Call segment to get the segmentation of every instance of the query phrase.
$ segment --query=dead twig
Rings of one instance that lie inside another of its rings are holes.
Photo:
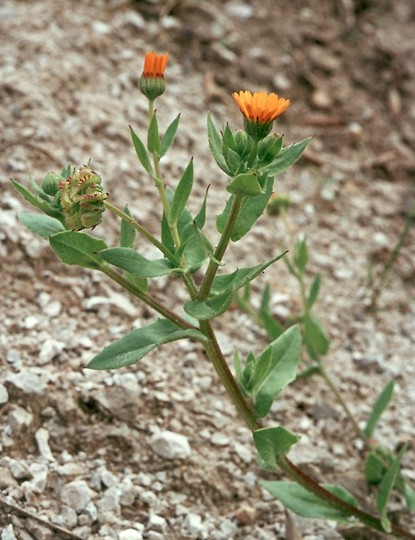
[[[52,523],[32,513],[15,504],[10,502],[0,495],[0,503],[3,507],[7,513],[13,512],[14,513],[21,516],[32,519],[55,532],[60,534],[69,539],[74,540],[82,540],[81,537],[58,525]]]

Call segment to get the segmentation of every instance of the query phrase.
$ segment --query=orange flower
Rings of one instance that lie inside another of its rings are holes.
[[[279,98],[277,94],[273,93],[267,94],[264,92],[258,92],[252,93],[248,91],[240,91],[239,93],[235,92],[232,95],[245,118],[245,131],[255,139],[260,140],[270,133],[272,126],[272,122],[287,109],[290,104],[290,99]]]
[[[144,61],[144,66],[142,74],[142,77],[157,78],[164,78],[164,72],[166,68],[168,60],[168,53],[161,54],[151,51],[146,53]]]

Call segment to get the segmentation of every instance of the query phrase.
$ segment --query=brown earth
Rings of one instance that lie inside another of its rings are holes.
[[[278,180],[275,191],[291,196],[294,204],[287,214],[288,226],[276,217],[264,216],[251,234],[229,251],[228,265],[253,264],[290,247],[289,236],[306,235],[310,250],[309,282],[318,271],[323,275],[322,292],[316,311],[332,339],[327,365],[362,427],[379,392],[391,378],[396,380],[395,398],[380,422],[377,438],[391,451],[414,438],[414,294],[415,290],[413,230],[406,239],[372,314],[365,309],[371,294],[370,275],[379,276],[393,249],[414,200],[415,142],[415,7],[412,1],[333,0],[240,2],[89,0],[3,0],[0,5],[1,197],[0,230],[1,284],[0,381],[8,390],[8,399],[0,407],[0,523],[3,539],[28,539],[64,538],[111,539],[133,526],[148,540],[194,538],[254,540],[291,539],[381,538],[380,533],[365,533],[317,520],[286,519],[282,506],[264,493],[254,480],[267,477],[256,464],[251,439],[195,344],[185,342],[164,346],[133,367],[109,373],[84,370],[89,359],[111,341],[156,316],[134,300],[125,300],[110,282],[90,271],[61,265],[46,244],[18,223],[16,214],[27,207],[10,187],[10,176],[25,184],[67,164],[80,165],[91,159],[113,201],[121,206],[128,202],[132,213],[156,234],[160,215],[152,183],[139,168],[129,139],[128,124],[144,135],[147,104],[136,88],[145,50],[169,51],[168,92],[157,103],[162,127],[181,111],[181,132],[162,166],[171,186],[193,154],[198,182],[190,204],[197,209],[209,183],[209,229],[215,241],[214,216],[222,209],[226,179],[211,161],[206,138],[206,111],[210,110],[218,124],[228,121],[236,128],[242,121],[230,93],[242,89],[275,91],[293,102],[277,124],[287,144],[314,134],[314,139],[300,163]],[[315,378],[288,387],[273,407],[270,421],[284,425],[302,438],[293,451],[293,460],[322,480],[338,482],[354,493],[365,507],[374,508],[374,496],[363,483],[363,452],[342,412],[321,380]],[[245,315],[236,310],[216,322],[229,361],[235,344],[244,354],[264,348],[265,334]],[[274,313],[284,322],[299,307],[299,291],[281,262],[259,279],[253,293],[256,303],[266,282],[272,284]],[[150,436],[165,429],[187,436],[192,452],[187,459],[169,461],[154,453]],[[92,505],[75,513],[61,497],[64,485],[86,481]],[[153,286],[159,296],[179,305],[184,294],[164,277]],[[406,511],[398,494],[391,501],[394,519],[409,530],[415,530],[415,521]],[[118,223],[107,216],[94,234],[116,240]],[[411,445],[402,462],[405,476],[414,482],[414,451]],[[37,382],[22,390],[12,377],[20,374]]]

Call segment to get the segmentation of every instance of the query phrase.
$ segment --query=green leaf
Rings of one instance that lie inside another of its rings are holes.
[[[199,230],[202,230],[205,224],[206,214],[207,199],[209,187],[209,185],[206,190],[203,202],[201,207],[197,215],[194,220],[194,221],[196,225]]]
[[[295,379],[301,352],[301,333],[299,328],[296,324],[288,329],[272,343],[269,346],[258,359],[255,367],[254,382],[252,393],[252,397],[255,404],[255,410],[259,417],[264,417],[268,413],[274,400],[282,390],[286,386]],[[270,358],[269,351],[271,352]]]
[[[222,139],[214,123],[209,112],[207,117],[208,133],[208,141],[211,153],[215,160],[217,164],[226,174],[230,175],[230,172],[228,168],[223,154],[222,147]]]
[[[153,176],[154,174],[149,157],[148,153],[144,145],[141,140],[138,136],[130,125],[130,130],[132,139],[138,159],[144,168],[149,174]]]
[[[304,274],[306,267],[308,259],[308,251],[306,239],[297,239],[294,257],[294,262],[300,273],[300,274]]]
[[[380,417],[387,407],[393,395],[394,387],[394,381],[390,381],[383,390],[376,401],[373,408],[364,430],[365,435],[369,438],[373,435],[376,425]]]
[[[370,484],[378,485],[381,481],[386,471],[385,457],[382,459],[378,454],[378,450],[375,448],[369,452],[365,460],[364,469],[364,473],[366,481]]]
[[[380,514],[383,528],[386,532],[391,533],[391,525],[386,512],[386,507],[388,502],[394,485],[398,477],[400,465],[403,455],[407,448],[407,444],[404,444],[384,476],[380,484],[376,501],[378,510]]]
[[[184,307],[185,312],[199,320],[206,320],[220,315],[228,309],[232,301],[234,292],[245,285],[256,277],[272,264],[284,256],[285,252],[281,255],[252,267],[237,270],[231,274],[219,275],[215,277],[212,284],[211,293],[207,300],[203,301],[196,300],[187,303]]]
[[[180,113],[171,123],[166,130],[164,135],[161,140],[160,147],[160,157],[164,156],[168,151],[172,144],[175,138],[179,123],[180,119]]]
[[[136,230],[129,222],[125,220],[121,220],[120,243],[120,247],[130,248],[134,248],[136,241]],[[124,213],[131,217],[131,213],[128,207],[129,206],[125,206]]]
[[[235,242],[242,238],[254,225],[258,219],[264,212],[272,193],[274,181],[272,177],[266,179],[262,194],[244,198],[239,215],[236,222],[231,238]],[[219,233],[222,233],[233,201],[234,195],[232,195],[228,200],[222,213],[216,218],[216,226]]]
[[[95,269],[100,267],[102,263],[96,253],[107,248],[106,242],[93,237],[87,234],[73,231],[65,231],[55,234],[49,238],[50,245],[60,260],[66,264],[83,266],[83,267]]]
[[[135,276],[146,278],[158,277],[164,275],[170,274],[178,271],[177,269],[173,268],[171,262],[165,259],[150,260],[143,256],[133,249],[129,248],[119,247],[117,248],[110,248],[99,252],[98,254],[102,259],[111,264],[122,269]]]
[[[413,511],[415,510],[415,492],[405,481],[404,484],[404,488],[403,490],[407,505],[410,510]]]
[[[157,116],[155,110],[151,118],[148,130],[147,143],[147,148],[150,153],[155,153],[159,155],[160,149],[160,143],[158,125]]]
[[[65,231],[65,229],[61,222],[56,219],[49,216],[35,213],[23,212],[18,214],[19,221],[27,227],[33,232],[41,236],[42,238],[47,239],[52,235],[60,232]]]
[[[282,427],[278,426],[259,429],[253,432],[253,437],[255,446],[262,459],[270,469],[274,469],[280,459],[284,457],[289,451],[292,446],[299,441],[299,438]]]
[[[304,339],[307,351],[311,359],[315,360],[325,355],[328,351],[330,343],[325,331],[318,320],[310,314],[307,314],[304,319]]]
[[[257,175],[253,173],[241,173],[236,176],[230,181],[226,187],[227,191],[234,194],[241,195],[254,196],[258,195],[262,193],[262,189],[258,181]]]
[[[170,225],[176,225],[184,210],[192,189],[193,183],[193,157],[189,163],[182,176],[179,182],[176,190],[174,194],[171,206],[170,215]]]
[[[165,319],[161,319],[149,325],[135,330],[108,346],[91,360],[87,367],[93,369],[103,370],[110,369],[115,369],[130,365],[138,361],[158,346],[170,342],[187,338],[199,340],[205,339],[202,333],[196,330],[188,329],[183,329],[171,322]]]
[[[315,277],[311,286],[309,295],[307,299],[306,304],[307,310],[310,310],[314,304],[317,299],[320,288],[321,280],[321,275],[320,273],[315,276]]]
[[[274,177],[282,172],[288,168],[296,162],[300,157],[311,140],[311,137],[300,142],[284,148],[281,150],[276,158],[266,169],[269,174]]]
[[[282,258],[288,252],[285,252],[271,259],[254,266],[235,270],[235,271],[229,274],[222,274],[216,275],[212,283],[211,292],[212,296],[225,293],[231,294],[233,293],[254,279],[263,272],[270,266]]]
[[[53,208],[50,203],[35,195],[30,191],[26,187],[14,180],[11,180],[13,186],[18,193],[28,202],[33,206],[39,209],[49,216],[54,217],[62,221],[63,218],[61,213],[58,208]]]
[[[331,520],[344,523],[349,523],[351,516],[345,511],[326,502],[307,490],[297,483],[289,481],[259,481],[260,485],[281,502],[285,506],[298,515],[308,518],[315,518]],[[353,495],[340,486],[328,484],[323,484],[322,487],[329,491],[344,501],[356,507],[358,503]]]

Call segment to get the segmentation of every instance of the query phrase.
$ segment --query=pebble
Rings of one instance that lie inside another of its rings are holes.
[[[191,453],[191,449],[187,437],[167,430],[154,434],[150,440],[150,445],[153,451],[160,456],[169,459],[185,459],[189,457]]]
[[[75,480],[63,486],[60,493],[60,498],[62,502],[77,512],[81,512],[87,505],[91,500],[92,491],[84,480]]]
[[[229,3],[225,5],[225,10],[230,17],[234,17],[242,19],[247,19],[252,18],[254,9],[251,5],[243,3],[238,3]]]
[[[193,537],[198,537],[204,528],[201,516],[193,512],[189,512],[185,517],[183,523],[183,533],[187,535],[191,535]]]
[[[156,514],[152,513],[150,513],[150,515],[148,525],[148,529],[161,531],[161,532],[165,530],[167,526],[167,522],[165,518]]]
[[[45,428],[41,427],[43,428],[39,428],[35,434],[35,438],[39,449],[40,454],[48,461],[54,461],[55,459],[52,453],[48,443],[49,439],[49,431]]]
[[[40,350],[39,354],[37,358],[37,364],[42,365],[46,364],[53,360],[65,347],[65,343],[51,339],[49,339],[44,342]]]
[[[8,525],[2,529],[1,538],[1,540],[17,540],[17,539],[14,533],[13,525],[11,524],[9,525]]]
[[[1,466],[0,467],[0,490],[4,490],[11,487],[16,487],[18,484],[16,480],[13,477],[9,468]]]
[[[26,464],[20,462],[14,459],[8,457],[4,457],[1,461],[1,464],[8,467],[13,477],[17,480],[23,481],[24,480],[28,480],[32,478],[32,475],[29,470]]]
[[[10,375],[6,381],[10,383],[25,394],[29,396],[39,396],[43,395],[46,389],[46,383],[44,379],[37,374],[29,370],[25,370],[18,373]]]
[[[220,432],[215,432],[211,438],[212,445],[213,444],[217,446],[225,446],[229,444],[229,437],[224,434]]]
[[[67,506],[61,506],[59,515],[54,515],[51,517],[51,521],[56,524],[65,527],[69,528],[71,531],[77,524],[77,513],[71,508]]]
[[[3,405],[8,402],[9,397],[7,389],[3,384],[0,384],[0,405]]]
[[[29,467],[30,473],[32,474],[33,478],[30,483],[31,488],[33,492],[37,494],[41,494],[45,491],[47,483],[48,475],[48,468],[46,464],[40,463],[32,463]]]
[[[104,494],[98,502],[97,505],[98,510],[103,514],[110,512],[116,514],[120,514],[120,490],[118,484],[107,489]]]
[[[28,428],[33,421],[33,415],[21,407],[17,405],[10,410],[8,417],[10,426],[14,432],[18,432]]]
[[[19,350],[15,349],[9,349],[6,354],[6,359],[9,363],[14,364],[21,362],[21,353]]]
[[[118,536],[118,540],[143,540],[143,536],[142,533],[135,529],[130,528],[120,532]]]
[[[235,513],[235,517],[240,524],[245,525],[252,525],[255,521],[257,513],[255,508],[251,506],[246,505],[242,505]]]
[[[147,534],[147,539],[150,540],[164,540],[164,538],[163,534],[155,531],[149,531]]]

